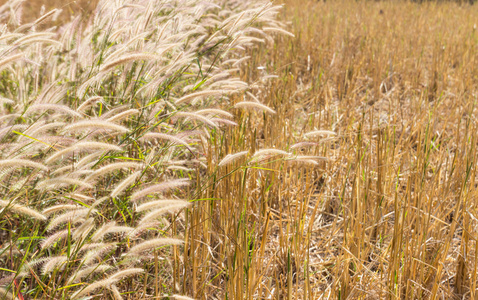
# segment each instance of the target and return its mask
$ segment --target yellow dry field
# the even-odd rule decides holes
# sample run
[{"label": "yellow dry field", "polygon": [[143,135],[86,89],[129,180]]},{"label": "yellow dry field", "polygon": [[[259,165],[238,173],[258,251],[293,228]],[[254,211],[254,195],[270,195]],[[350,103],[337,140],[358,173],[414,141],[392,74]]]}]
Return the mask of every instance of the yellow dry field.
[{"label": "yellow dry field", "polygon": [[[205,236],[213,245],[195,244],[198,250],[186,257],[187,267],[200,269],[191,285],[192,293],[202,299],[220,289],[227,292],[229,299],[453,299],[477,299],[477,250],[478,202],[476,168],[477,161],[478,7],[451,3],[423,3],[376,1],[309,1],[287,0],[280,18],[289,25],[288,29],[295,37],[282,36],[275,38],[275,43],[250,52],[251,59],[243,74],[244,81],[262,71],[279,77],[270,83],[268,93],[259,100],[278,111],[276,115],[226,135],[232,154],[248,148],[235,141],[261,141],[254,147],[294,149],[305,158],[303,163],[270,163],[269,170],[249,170],[249,186],[244,188],[241,176],[230,176],[219,192],[217,188],[210,192],[228,196],[234,189],[238,196],[231,202],[220,202],[212,211],[194,214],[196,225],[213,219],[210,229],[191,228],[191,236]],[[220,259],[209,258],[208,247],[218,250]],[[317,165],[311,159],[323,156]],[[334,137],[325,131],[336,132]]]}]

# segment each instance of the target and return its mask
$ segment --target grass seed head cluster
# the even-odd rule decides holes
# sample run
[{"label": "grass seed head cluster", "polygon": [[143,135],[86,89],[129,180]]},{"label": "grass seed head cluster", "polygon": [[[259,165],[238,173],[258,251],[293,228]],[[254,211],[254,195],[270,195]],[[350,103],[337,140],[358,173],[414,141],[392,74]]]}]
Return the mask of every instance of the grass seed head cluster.
[{"label": "grass seed head cluster", "polygon": [[[244,51],[272,39],[261,27],[276,28],[280,32],[284,30],[275,19],[279,7],[266,2],[165,0],[141,1],[100,1],[90,20],[85,23],[79,15],[58,27],[38,26],[59,14],[57,10],[47,12],[33,22],[24,23],[22,17],[23,1],[12,0],[0,7],[1,26],[0,31],[0,176],[2,195],[0,202],[0,287],[0,298],[21,298],[80,299],[89,295],[104,298],[145,297],[189,292],[180,289],[178,278],[171,279],[183,244],[187,215],[180,212],[191,206],[192,192],[207,167],[206,153],[211,152],[213,140],[220,137],[228,126],[236,126],[233,115],[225,110],[232,107],[231,96],[257,92],[262,86],[252,86],[239,78],[240,66],[245,63]],[[164,260],[160,271],[171,275],[159,274],[159,259]],[[160,280],[171,287],[159,289]],[[176,294],[176,299],[189,299]],[[270,109],[256,102],[261,109]],[[155,282],[152,288],[147,282]]]}]

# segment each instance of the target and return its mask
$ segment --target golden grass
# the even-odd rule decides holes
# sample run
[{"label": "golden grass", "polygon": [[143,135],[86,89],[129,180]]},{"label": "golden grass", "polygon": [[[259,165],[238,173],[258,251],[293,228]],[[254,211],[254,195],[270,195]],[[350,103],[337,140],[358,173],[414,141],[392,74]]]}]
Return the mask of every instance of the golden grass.
[{"label": "golden grass", "polygon": [[[253,81],[259,73],[278,75],[279,79],[272,79],[267,92],[256,96],[278,113],[256,118],[261,112],[238,112],[236,120],[240,126],[226,133],[219,155],[266,148],[289,149],[297,142],[308,141],[294,153],[300,155],[327,157],[332,161],[280,162],[276,155],[259,167],[244,167],[240,161],[215,171],[213,183],[199,193],[205,200],[191,214],[186,252],[184,290],[199,299],[213,296],[223,299],[445,299],[477,298],[477,200],[476,184],[477,98],[477,7],[452,3],[431,3],[287,0],[280,20],[288,22],[295,38],[282,35],[276,38],[274,45],[249,52],[250,62],[242,72],[244,81]],[[339,135],[335,138],[316,137],[305,138],[306,133],[315,130],[332,130]]]},{"label": "golden grass", "polygon": [[[170,251],[156,250],[144,268],[145,273],[117,285],[139,293],[121,295],[128,299],[158,298],[162,295],[178,293],[200,299],[477,299],[478,237],[478,202],[476,170],[478,60],[478,8],[467,4],[398,2],[287,0],[279,18],[295,38],[276,29],[274,39],[244,53],[250,57],[239,69],[240,79],[250,85],[250,92],[237,94],[228,102],[221,102],[222,109],[232,112],[237,126],[210,130],[210,136],[203,136],[193,143],[201,146],[196,158],[204,158],[204,169],[192,164],[191,188],[180,194],[193,202],[189,208],[164,220],[167,226],[157,231],[168,237],[184,235],[184,246],[177,239]],[[220,97],[222,90],[193,91],[175,100],[177,105],[201,96]],[[179,131],[175,136],[158,133],[158,139],[177,145],[185,144]],[[195,122],[218,120],[203,117],[199,112],[182,113],[185,119],[197,116]],[[105,286],[109,279],[105,275],[91,289]],[[128,181],[126,172],[115,179]],[[131,204],[130,198],[124,198],[124,208]],[[156,177],[163,179],[165,172],[158,172]],[[124,217],[118,214],[115,220],[122,222]],[[136,147],[128,150],[134,156]]]}]

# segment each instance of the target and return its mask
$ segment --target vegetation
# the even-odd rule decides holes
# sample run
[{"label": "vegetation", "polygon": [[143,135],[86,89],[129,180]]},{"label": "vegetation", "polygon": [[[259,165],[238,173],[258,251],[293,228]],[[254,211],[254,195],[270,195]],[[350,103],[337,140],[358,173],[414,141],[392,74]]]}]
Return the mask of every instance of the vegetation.
[{"label": "vegetation", "polygon": [[0,8],[5,26],[0,37],[1,150],[0,271],[0,294],[5,298],[33,298],[190,299],[476,299],[477,295],[477,244],[478,206],[476,177],[477,109],[477,9],[467,4],[437,3],[285,0],[283,8],[253,1],[218,1],[210,2],[157,0],[101,2],[86,25],[79,16],[55,29],[46,24],[57,12],[26,25],[19,21],[20,4],[15,0]]}]

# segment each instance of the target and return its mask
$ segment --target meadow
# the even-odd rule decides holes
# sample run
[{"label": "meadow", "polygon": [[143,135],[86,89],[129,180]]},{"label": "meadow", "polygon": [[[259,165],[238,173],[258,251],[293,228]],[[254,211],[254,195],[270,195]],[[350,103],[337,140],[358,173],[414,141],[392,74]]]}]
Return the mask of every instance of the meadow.
[{"label": "meadow", "polygon": [[14,0],[0,7],[0,206],[0,299],[441,299],[478,299],[478,232],[477,164],[478,8],[466,3],[445,2],[285,0],[279,3],[255,1],[126,0],[61,3],[63,12],[52,8],[58,3],[34,1],[30,5]]}]

